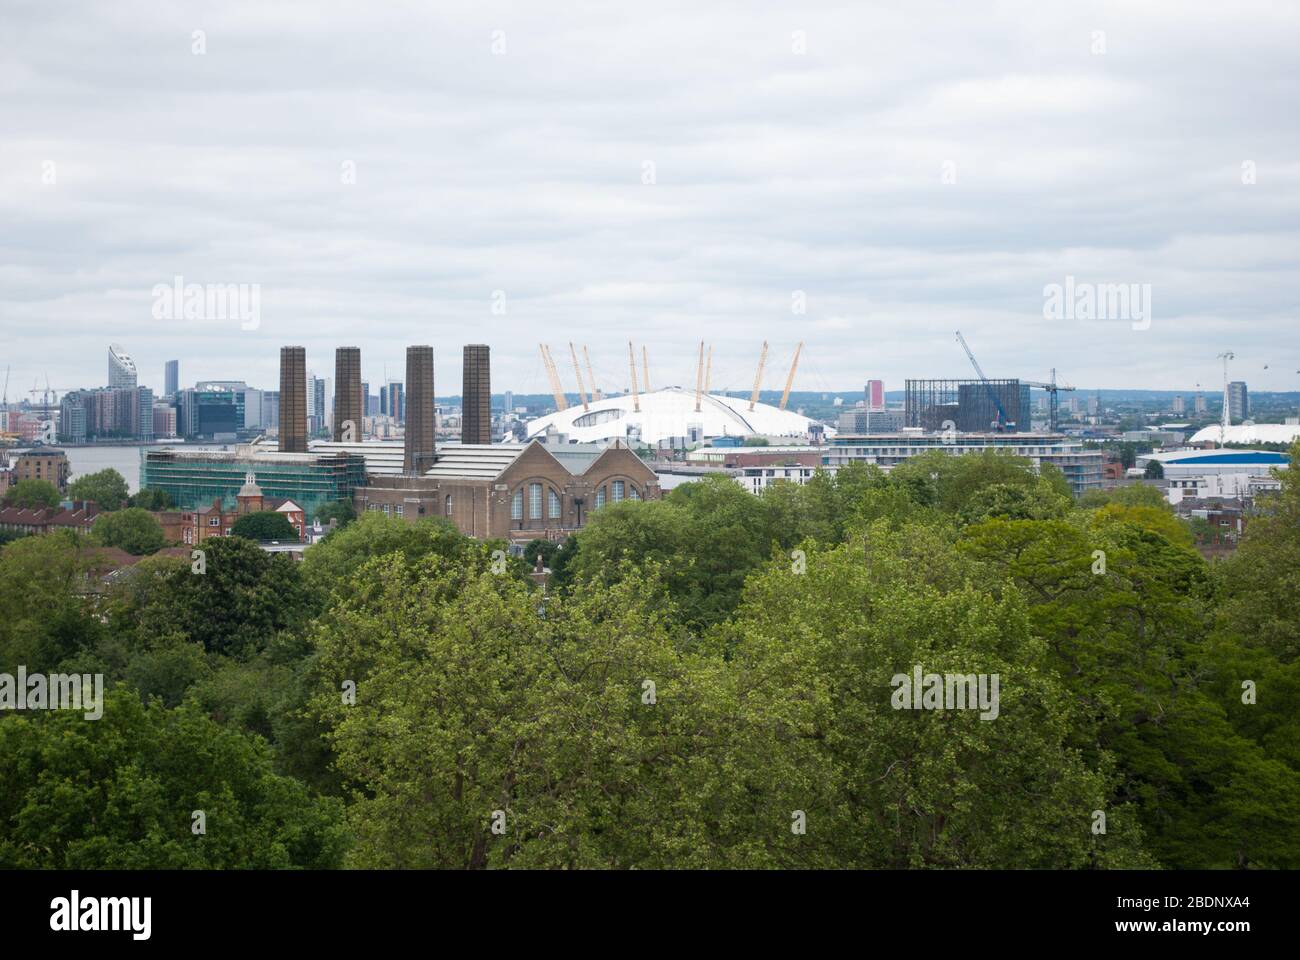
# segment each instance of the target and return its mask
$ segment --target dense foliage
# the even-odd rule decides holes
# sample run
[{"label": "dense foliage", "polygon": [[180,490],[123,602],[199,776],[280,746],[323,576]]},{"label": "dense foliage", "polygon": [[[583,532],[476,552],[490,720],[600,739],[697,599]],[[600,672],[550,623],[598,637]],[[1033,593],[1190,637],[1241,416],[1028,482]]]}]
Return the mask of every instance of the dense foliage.
[{"label": "dense foliage", "polygon": [[[285,867],[1294,868],[1300,861],[1300,447],[1279,493],[1250,524],[1237,554],[1209,565],[1158,493],[1142,486],[1073,499],[1060,472],[1001,455],[916,457],[887,474],[860,465],[754,496],[722,477],[682,485],[663,500],[610,503],[564,544],[536,541],[519,560],[434,518],[411,524],[368,512],[308,550],[300,564],[237,537],[208,539],[194,560],[152,556],[105,581],[86,542],[67,535],[22,538],[0,549],[0,671],[103,673],[109,690],[100,721],[67,710],[0,714],[0,867]],[[997,710],[898,708],[897,681],[916,672],[1000,679]],[[547,595],[527,576],[538,556],[553,573]],[[206,834],[192,832],[193,811],[207,811]]]}]

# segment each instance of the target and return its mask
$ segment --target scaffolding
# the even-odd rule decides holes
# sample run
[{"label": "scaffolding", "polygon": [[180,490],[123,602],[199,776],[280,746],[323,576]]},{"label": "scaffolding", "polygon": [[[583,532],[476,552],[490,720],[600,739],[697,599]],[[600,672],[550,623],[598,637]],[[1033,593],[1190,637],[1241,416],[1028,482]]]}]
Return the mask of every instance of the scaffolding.
[{"label": "scaffolding", "polygon": [[1002,422],[1005,430],[1015,432],[1030,431],[1029,387],[1018,379],[978,380],[935,379],[919,380],[907,379],[905,383],[905,426],[929,432],[942,432],[949,429],[973,433],[997,432],[1000,419],[999,404],[1006,414]]}]

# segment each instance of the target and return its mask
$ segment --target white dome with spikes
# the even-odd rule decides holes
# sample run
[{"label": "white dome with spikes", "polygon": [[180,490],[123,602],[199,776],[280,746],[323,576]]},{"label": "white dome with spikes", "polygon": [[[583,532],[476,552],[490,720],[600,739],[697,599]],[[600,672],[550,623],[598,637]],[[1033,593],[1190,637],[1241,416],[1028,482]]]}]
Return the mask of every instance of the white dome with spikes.
[{"label": "white dome with spikes", "polygon": [[[703,439],[727,436],[743,438],[758,435],[798,438],[806,437],[815,421],[797,413],[758,402],[750,411],[748,399],[715,395],[703,395],[698,413],[695,409],[695,392],[677,387],[671,387],[638,395],[639,411],[634,409],[633,396],[625,395],[593,401],[585,411],[580,401],[566,410],[541,417],[528,424],[529,439],[543,437],[550,427],[578,443],[602,443],[615,439],[626,440],[638,431],[641,442],[654,445],[671,438],[689,437],[694,427]],[[827,435],[834,435],[834,429],[822,427]]]}]

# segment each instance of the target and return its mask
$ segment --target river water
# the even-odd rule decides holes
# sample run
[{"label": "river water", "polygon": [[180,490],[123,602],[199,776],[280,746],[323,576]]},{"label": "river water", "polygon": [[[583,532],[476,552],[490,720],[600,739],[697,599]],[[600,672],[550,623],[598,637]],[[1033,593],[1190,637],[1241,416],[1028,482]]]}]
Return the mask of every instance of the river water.
[{"label": "river water", "polygon": [[[111,467],[119,472],[126,479],[130,493],[138,492],[139,484],[141,450],[160,449],[168,445],[135,445],[58,446],[68,457],[70,469],[70,480]],[[229,449],[229,447],[190,445],[183,445],[186,450],[213,449]],[[16,455],[21,450],[13,449],[9,455]],[[6,455],[0,451],[0,460]]]}]

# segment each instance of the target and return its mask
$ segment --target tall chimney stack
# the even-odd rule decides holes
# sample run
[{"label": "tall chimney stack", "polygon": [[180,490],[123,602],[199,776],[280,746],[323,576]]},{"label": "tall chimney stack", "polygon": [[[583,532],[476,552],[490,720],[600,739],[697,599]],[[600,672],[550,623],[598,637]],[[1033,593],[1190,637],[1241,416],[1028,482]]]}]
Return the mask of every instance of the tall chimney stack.
[{"label": "tall chimney stack", "polygon": [[485,344],[472,344],[463,347],[462,427],[461,440],[462,444],[491,444],[491,434],[490,347]]},{"label": "tall chimney stack", "polygon": [[283,346],[280,353],[280,397],[279,448],[280,452],[307,452],[307,418],[305,348],[301,346]]},{"label": "tall chimney stack", "polygon": [[433,347],[425,345],[407,347],[406,360],[406,407],[404,453],[404,473],[420,476],[433,465],[436,456],[435,441],[435,423]]},{"label": "tall chimney stack", "polygon": [[334,420],[333,438],[335,442],[359,442],[362,438],[362,420],[364,412],[364,402],[362,395],[360,361],[360,351],[358,347],[338,347],[336,351],[335,379]]}]

